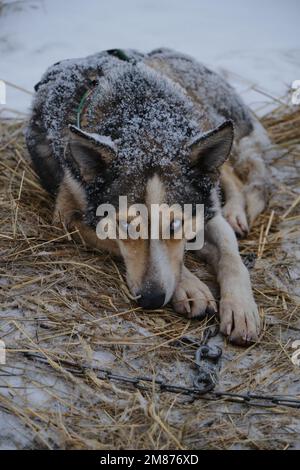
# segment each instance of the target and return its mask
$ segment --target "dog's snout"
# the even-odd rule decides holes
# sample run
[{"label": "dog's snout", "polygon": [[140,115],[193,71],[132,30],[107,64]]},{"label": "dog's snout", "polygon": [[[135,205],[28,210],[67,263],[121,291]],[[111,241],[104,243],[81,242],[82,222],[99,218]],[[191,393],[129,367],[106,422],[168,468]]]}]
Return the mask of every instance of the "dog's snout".
[{"label": "dog's snout", "polygon": [[164,293],[160,291],[146,290],[148,291],[141,291],[139,294],[140,296],[137,301],[139,306],[145,309],[155,309],[159,308],[163,306],[165,301],[165,293]]}]

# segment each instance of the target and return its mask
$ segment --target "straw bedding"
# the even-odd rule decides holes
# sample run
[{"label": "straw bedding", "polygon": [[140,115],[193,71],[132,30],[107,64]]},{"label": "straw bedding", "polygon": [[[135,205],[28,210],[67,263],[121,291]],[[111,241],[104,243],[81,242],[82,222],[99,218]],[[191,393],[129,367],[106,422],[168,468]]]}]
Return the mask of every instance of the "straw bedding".
[{"label": "straw bedding", "polygon": [[[64,228],[51,226],[53,200],[41,188],[28,160],[23,137],[24,122],[1,120],[0,125],[0,205],[1,217],[0,240],[0,338],[5,342],[7,350],[6,365],[0,366],[0,448],[117,449],[278,449],[299,448],[300,410],[284,407],[262,408],[220,400],[212,402],[157,391],[155,386],[144,392],[116,382],[98,379],[96,367],[104,367],[129,376],[152,375],[174,384],[191,385],[195,371],[192,351],[179,341],[181,337],[201,338],[207,321],[190,321],[175,314],[169,307],[153,312],[143,312],[132,300],[125,283],[122,263],[105,253],[92,251],[79,240],[75,242]],[[251,270],[252,281],[264,326],[258,344],[242,349],[230,345],[219,335],[211,341],[224,347],[217,389],[238,392],[257,391],[272,394],[289,394],[300,398],[300,368],[291,361],[293,340],[300,340],[299,301],[300,206],[299,167],[300,145],[300,107],[282,106],[264,118],[264,122],[279,150],[271,165],[273,187],[269,207],[257,221],[249,237],[240,242],[241,254],[257,254],[255,266]],[[192,254],[187,261],[191,269],[213,286],[213,275]],[[84,372],[76,374],[62,360],[76,364],[77,371],[85,364]],[[32,358],[28,353],[35,354],[44,361]]]}]

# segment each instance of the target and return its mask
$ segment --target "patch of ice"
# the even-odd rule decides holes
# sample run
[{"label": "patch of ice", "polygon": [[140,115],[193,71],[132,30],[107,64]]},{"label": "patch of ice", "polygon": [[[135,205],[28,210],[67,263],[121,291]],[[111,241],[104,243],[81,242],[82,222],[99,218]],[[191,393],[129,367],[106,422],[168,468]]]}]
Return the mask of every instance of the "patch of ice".
[{"label": "patch of ice", "polygon": [[116,359],[116,358],[113,354],[108,351],[94,351],[93,354],[92,358],[91,367],[97,366],[100,367],[102,366],[105,367],[112,364]]}]

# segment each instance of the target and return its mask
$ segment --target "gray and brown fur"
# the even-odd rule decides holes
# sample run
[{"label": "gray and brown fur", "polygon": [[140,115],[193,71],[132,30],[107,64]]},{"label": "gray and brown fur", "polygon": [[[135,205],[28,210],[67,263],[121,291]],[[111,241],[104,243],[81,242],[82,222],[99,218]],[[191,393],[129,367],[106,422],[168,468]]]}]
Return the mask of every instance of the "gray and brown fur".
[{"label": "gray and brown fur", "polygon": [[[201,255],[214,265],[221,288],[220,314],[222,331],[238,344],[256,340],[259,329],[259,323],[248,275],[241,262],[232,228],[240,235],[244,235],[260,211],[264,208],[266,197],[266,172],[262,156],[269,148],[269,142],[263,129],[234,91],[222,78],[188,56],[166,49],[160,49],[147,54],[125,50],[127,60],[123,60],[116,54],[105,51],[86,58],[63,61],[49,68],[37,86],[32,115],[27,132],[27,144],[36,170],[44,187],[56,197],[55,217],[61,219],[70,227],[75,225],[88,244],[121,254],[126,264],[128,285],[144,308],[157,308],[172,299],[175,310],[190,316],[198,316],[210,310],[216,311],[216,304],[209,289],[183,266],[184,240],[99,241],[94,230],[97,224],[96,209],[102,203],[110,203],[117,207],[119,195],[127,195],[129,203],[205,204],[206,243]],[[245,306],[237,298],[236,279],[243,283]],[[80,117],[80,126],[77,125],[79,104],[88,91]],[[220,186],[225,198],[223,209],[220,203]],[[222,217],[221,210],[229,223]]]}]

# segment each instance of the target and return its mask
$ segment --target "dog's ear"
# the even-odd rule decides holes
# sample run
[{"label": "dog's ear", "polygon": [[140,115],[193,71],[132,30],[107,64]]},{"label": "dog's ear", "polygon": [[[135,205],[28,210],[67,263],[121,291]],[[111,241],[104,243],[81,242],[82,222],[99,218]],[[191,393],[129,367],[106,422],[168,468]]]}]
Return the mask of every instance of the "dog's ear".
[{"label": "dog's ear", "polygon": [[79,169],[82,176],[85,181],[90,182],[94,180],[97,175],[99,175],[116,156],[116,149],[114,144],[108,137],[86,132],[73,125],[69,125],[69,139],[68,143],[71,155],[72,158],[76,165]]},{"label": "dog's ear", "polygon": [[189,147],[191,152],[190,156],[191,166],[197,166],[204,171],[212,171],[218,168],[228,159],[232,146],[234,134],[232,121],[226,121],[220,125],[220,126],[205,134],[197,137],[191,142]]}]

